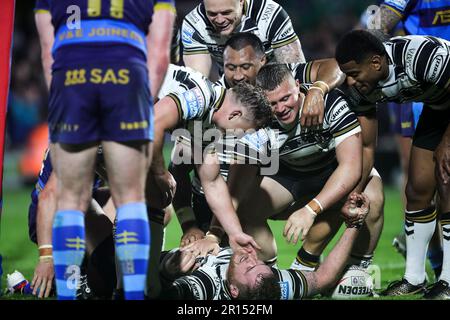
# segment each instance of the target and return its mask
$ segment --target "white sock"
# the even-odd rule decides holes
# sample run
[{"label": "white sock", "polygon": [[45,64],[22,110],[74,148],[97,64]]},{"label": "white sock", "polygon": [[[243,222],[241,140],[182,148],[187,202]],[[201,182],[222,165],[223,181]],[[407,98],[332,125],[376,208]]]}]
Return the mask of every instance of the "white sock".
[{"label": "white sock", "polygon": [[449,283],[450,283],[450,212],[447,213],[443,214],[442,213],[441,221],[443,236],[443,258],[442,271],[440,276],[440,280],[443,280]]},{"label": "white sock", "polygon": [[436,211],[434,206],[418,211],[405,211],[405,222],[406,244],[407,248],[405,278],[410,284],[417,285],[423,283],[426,278],[425,264],[427,256],[428,245],[434,233],[436,221]]}]

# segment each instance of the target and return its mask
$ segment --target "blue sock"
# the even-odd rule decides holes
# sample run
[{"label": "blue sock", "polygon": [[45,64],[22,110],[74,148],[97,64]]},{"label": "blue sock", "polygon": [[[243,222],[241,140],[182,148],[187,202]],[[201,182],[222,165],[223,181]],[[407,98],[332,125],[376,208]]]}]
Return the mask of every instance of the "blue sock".
[{"label": "blue sock", "polygon": [[53,225],[53,233],[52,238],[55,276],[58,300],[76,300],[77,283],[79,282],[80,268],[85,252],[85,238],[84,215],[81,211],[71,210],[61,210],[56,213]]},{"label": "blue sock", "polygon": [[116,254],[120,263],[123,279],[125,299],[130,300],[143,300],[146,281],[146,277],[149,257],[150,241],[150,231],[147,213],[147,209],[145,203],[129,203],[121,206],[117,210],[116,248]]}]

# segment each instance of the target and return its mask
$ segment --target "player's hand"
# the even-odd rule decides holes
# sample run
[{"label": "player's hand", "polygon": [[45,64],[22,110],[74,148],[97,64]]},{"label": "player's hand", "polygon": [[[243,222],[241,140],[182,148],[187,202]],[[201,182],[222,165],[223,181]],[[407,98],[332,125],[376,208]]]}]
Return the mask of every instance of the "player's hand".
[{"label": "player's hand", "polygon": [[180,248],[182,248],[198,240],[202,239],[205,235],[205,233],[196,226],[192,225],[193,226],[188,227],[184,232],[180,242]]},{"label": "player's hand", "polygon": [[[164,173],[162,174],[153,174],[154,176],[154,181],[156,186],[160,192],[160,197],[161,195],[162,199],[160,199],[162,208],[164,208],[168,206],[172,201],[174,197],[176,190],[176,182],[172,175],[169,171],[164,171]],[[151,185],[150,188],[152,187]]]},{"label": "player's hand", "polygon": [[53,259],[48,260],[43,260],[39,262],[35,269],[34,276],[31,285],[32,290],[33,288],[33,295],[36,295],[38,290],[39,290],[38,298],[45,298],[49,297],[52,288],[52,284],[54,277],[54,268]]},{"label": "player's hand", "polygon": [[364,193],[358,194],[360,193],[352,192],[348,197],[344,205],[341,210],[341,214],[348,228],[349,227],[357,227],[361,226],[364,222],[366,217],[370,210],[370,201],[368,197]]},{"label": "player's hand", "polygon": [[434,153],[434,160],[436,164],[436,170],[437,176],[441,179],[444,184],[450,184],[450,138],[444,137],[436,149]]},{"label": "player's hand", "polygon": [[165,271],[170,277],[174,279],[184,275],[189,274],[196,270],[200,266],[196,261],[196,254],[191,251],[184,251],[178,250],[169,258],[165,265]]},{"label": "player's hand", "polygon": [[229,239],[229,243],[234,252],[235,251],[241,249],[242,249],[250,253],[254,252],[256,248],[256,250],[261,250],[261,248],[256,242],[253,237],[250,236],[243,232],[239,232],[239,233],[228,235]]},{"label": "player's hand", "polygon": [[288,243],[297,244],[298,240],[301,235],[301,239],[304,240],[314,222],[316,216],[304,207],[291,214],[286,223],[284,230],[283,235]]},{"label": "player's hand", "polygon": [[218,255],[220,248],[218,241],[215,237],[207,236],[206,236],[194,242],[180,249],[182,252],[187,251],[191,252],[197,257],[204,257],[208,254]]},{"label": "player's hand", "polygon": [[323,123],[324,113],[324,98],[321,90],[315,89],[311,89],[313,90],[309,90],[305,98],[301,114],[300,122],[302,127],[312,127],[321,125]]}]

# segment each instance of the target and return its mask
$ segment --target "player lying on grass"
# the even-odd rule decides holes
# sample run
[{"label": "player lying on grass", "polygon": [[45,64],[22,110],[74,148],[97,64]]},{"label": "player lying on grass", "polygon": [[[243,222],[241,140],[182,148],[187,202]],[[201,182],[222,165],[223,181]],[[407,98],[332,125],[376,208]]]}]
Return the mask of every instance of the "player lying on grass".
[{"label": "player lying on grass", "polygon": [[[380,102],[423,102],[424,106],[413,139],[406,193],[407,203],[405,213],[405,228],[407,248],[406,267],[404,278],[391,284],[383,294],[390,295],[403,295],[423,292],[426,282],[425,262],[428,244],[434,232],[436,223],[436,210],[433,200],[436,189],[440,197],[441,221],[444,238],[443,242],[444,256],[442,272],[439,280],[425,297],[432,299],[450,299],[450,236],[449,232],[450,212],[450,42],[436,37],[428,36],[414,36],[396,37],[384,42],[369,32],[358,29],[345,35],[336,48],[336,57],[341,69],[347,76],[348,93],[352,102],[352,106],[369,127],[362,125],[362,132],[376,141],[377,131],[370,128],[376,128],[375,105]],[[373,151],[363,158],[365,163],[373,163]]]},{"label": "player lying on grass", "polygon": [[369,211],[369,198],[363,194],[352,194],[343,208],[347,217],[352,217],[346,221],[347,227],[340,239],[328,256],[318,269],[312,272],[289,269],[285,270],[278,269],[265,264],[258,256],[256,251],[249,252],[241,249],[233,252],[230,248],[220,248],[215,240],[210,241],[211,235],[200,241],[204,243],[210,253],[199,258],[200,251],[197,247],[195,242],[183,249],[175,249],[167,253],[163,258],[161,264],[161,277],[166,282],[162,297],[166,299],[224,300],[237,299],[249,299],[260,300],[264,299],[275,300],[281,299],[286,300],[301,299],[314,296],[327,290],[334,285],[341,275],[345,267],[353,245],[358,236],[360,228]]}]

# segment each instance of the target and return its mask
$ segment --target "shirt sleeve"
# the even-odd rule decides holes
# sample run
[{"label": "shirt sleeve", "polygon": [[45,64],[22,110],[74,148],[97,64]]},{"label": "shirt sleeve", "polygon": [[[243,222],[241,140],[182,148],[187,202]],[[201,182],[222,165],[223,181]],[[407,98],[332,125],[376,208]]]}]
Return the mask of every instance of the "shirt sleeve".
[{"label": "shirt sleeve", "polygon": [[[181,31],[181,38],[183,46],[183,55],[207,54],[209,53],[208,48],[202,39],[199,31],[196,30],[196,29],[190,20],[188,14],[183,21]],[[189,14],[194,14],[193,12]]]},{"label": "shirt sleeve", "polygon": [[297,80],[301,83],[311,83],[311,71],[313,63],[313,61],[306,63],[304,63],[290,64],[289,67],[292,71],[294,78]]},{"label": "shirt sleeve", "polygon": [[336,147],[343,141],[350,136],[355,134],[361,131],[361,130],[356,114],[350,110],[349,106],[346,100],[341,92],[336,90],[332,90],[325,98],[325,121],[330,127],[330,131],[335,139],[335,143]]},{"label": "shirt sleeve", "polygon": [[156,0],[154,6],[154,11],[163,10],[168,10],[173,12],[176,13],[175,2],[175,0]]},{"label": "shirt sleeve", "polygon": [[411,72],[417,80],[436,85],[438,88],[445,89],[449,87],[450,83],[448,80],[448,76],[450,73],[450,42],[433,37],[427,36],[425,41],[419,46],[411,44],[407,46],[416,50],[416,54],[413,63],[406,63],[407,72]]},{"label": "shirt sleeve", "polygon": [[[268,37],[271,42],[271,45],[273,49],[279,48],[294,42],[299,39],[294,29],[290,18],[286,11],[282,8],[279,4],[273,15],[272,22],[268,33],[269,37]],[[270,8],[267,9],[270,10]]]},{"label": "shirt sleeve", "polygon": [[50,5],[49,0],[36,0],[34,11],[36,13],[40,13],[49,12],[50,10]]},{"label": "shirt sleeve", "polygon": [[386,0],[381,4],[383,5],[388,9],[392,11],[398,15],[399,17],[404,18],[410,10],[411,7],[415,6],[418,1],[416,0]]},{"label": "shirt sleeve", "polygon": [[280,285],[281,293],[280,300],[299,300],[304,299],[307,295],[308,287],[306,279],[302,272],[290,269],[284,270],[273,268],[272,269],[277,277],[278,275]]}]

